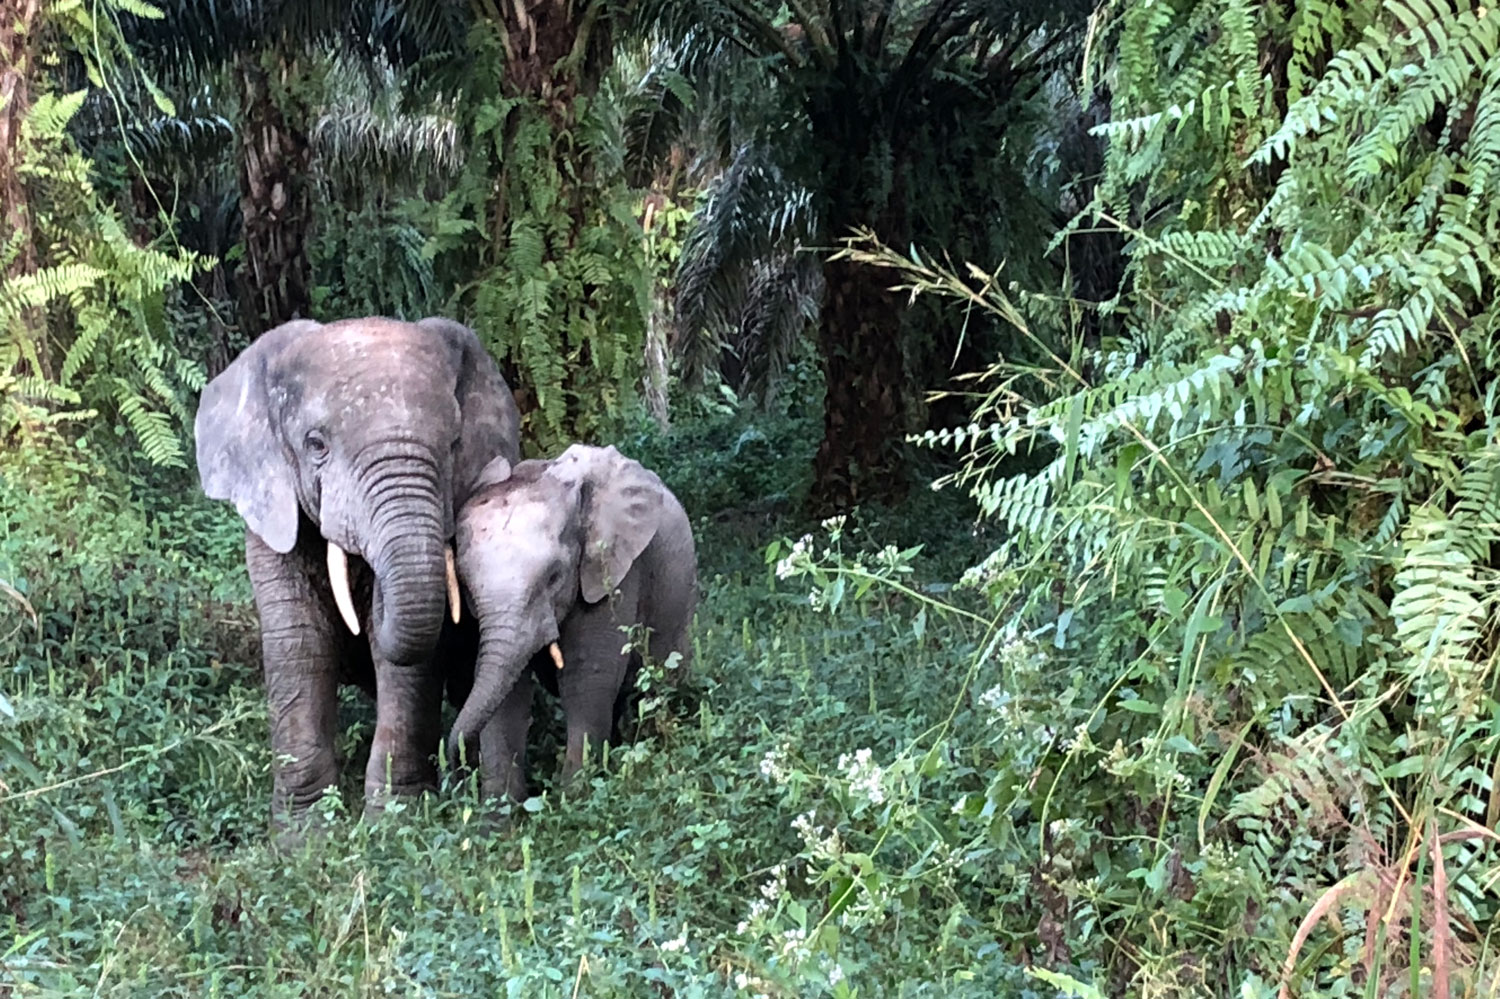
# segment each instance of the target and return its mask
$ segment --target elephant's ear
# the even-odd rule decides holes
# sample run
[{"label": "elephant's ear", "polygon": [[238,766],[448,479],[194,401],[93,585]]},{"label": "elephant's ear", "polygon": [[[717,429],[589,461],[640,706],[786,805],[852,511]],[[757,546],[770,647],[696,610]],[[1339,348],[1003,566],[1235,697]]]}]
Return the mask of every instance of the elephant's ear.
[{"label": "elephant's ear", "polygon": [[419,321],[418,325],[446,337],[454,350],[458,365],[456,391],[461,423],[460,436],[454,459],[452,492],[455,509],[460,509],[479,485],[483,473],[494,457],[503,457],[512,465],[520,460],[519,436],[520,416],[513,396],[495,362],[472,329],[455,321],[440,317],[429,317]]},{"label": "elephant's ear", "polygon": [[201,484],[208,498],[232,501],[249,528],[276,552],[287,553],[295,545],[298,527],[298,507],[295,488],[295,473],[271,420],[267,370],[278,352],[294,339],[319,328],[318,322],[295,319],[263,334],[203,389],[195,421],[196,455]]},{"label": "elephant's ear", "polygon": [[620,583],[657,532],[663,506],[664,487],[657,476],[612,447],[600,448],[572,445],[556,460],[566,476],[576,476],[584,483],[583,524],[583,552],[580,567],[581,597],[592,604],[607,597]]}]

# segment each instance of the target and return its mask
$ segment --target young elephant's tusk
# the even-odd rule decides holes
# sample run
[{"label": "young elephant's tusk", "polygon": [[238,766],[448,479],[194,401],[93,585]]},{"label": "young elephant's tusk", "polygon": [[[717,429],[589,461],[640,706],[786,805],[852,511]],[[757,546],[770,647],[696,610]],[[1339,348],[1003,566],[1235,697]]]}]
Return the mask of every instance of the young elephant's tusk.
[{"label": "young elephant's tusk", "polygon": [[459,583],[456,571],[454,550],[449,545],[445,550],[447,592],[451,619],[454,624],[459,623],[461,616],[461,603]]},{"label": "young elephant's tusk", "polygon": [[347,627],[356,636],[360,634],[360,625],[354,606],[349,586],[347,555],[335,542],[329,541],[327,549],[327,558],[329,577],[337,607]]},{"label": "young elephant's tusk", "polygon": [[549,652],[556,667],[560,672],[564,667],[564,660],[558,643],[552,642],[549,646]]}]

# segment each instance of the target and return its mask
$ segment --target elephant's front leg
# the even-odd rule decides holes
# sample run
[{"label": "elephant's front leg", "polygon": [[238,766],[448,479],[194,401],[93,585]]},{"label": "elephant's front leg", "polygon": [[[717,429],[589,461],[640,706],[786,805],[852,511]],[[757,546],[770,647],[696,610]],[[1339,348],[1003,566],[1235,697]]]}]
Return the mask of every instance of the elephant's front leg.
[{"label": "elephant's front leg", "polygon": [[533,695],[533,677],[530,669],[525,669],[519,677],[497,712],[481,732],[482,792],[485,798],[508,798],[517,802],[524,801],[527,796],[525,769],[526,745],[531,716]]},{"label": "elephant's front leg", "polygon": [[563,776],[566,780],[579,770],[587,753],[596,759],[612,733],[616,700],[625,681],[630,661],[630,652],[624,651],[628,638],[621,626],[635,620],[639,585],[632,572],[614,596],[591,606],[580,605],[563,623],[561,644],[565,664],[559,675],[559,689],[567,724],[567,746]]},{"label": "elephant's front leg", "polygon": [[320,591],[313,582],[307,554],[298,548],[285,555],[276,553],[252,532],[246,531],[246,559],[261,625],[263,667],[267,695],[273,757],[272,823],[282,830],[339,780],[335,752],[339,674],[338,667],[339,637]]},{"label": "elephant's front leg", "polygon": [[366,815],[377,815],[391,797],[416,794],[436,786],[435,755],[437,751],[443,690],[442,679],[432,665],[409,666],[395,664],[376,658],[374,664],[376,679],[377,721],[365,782]]}]

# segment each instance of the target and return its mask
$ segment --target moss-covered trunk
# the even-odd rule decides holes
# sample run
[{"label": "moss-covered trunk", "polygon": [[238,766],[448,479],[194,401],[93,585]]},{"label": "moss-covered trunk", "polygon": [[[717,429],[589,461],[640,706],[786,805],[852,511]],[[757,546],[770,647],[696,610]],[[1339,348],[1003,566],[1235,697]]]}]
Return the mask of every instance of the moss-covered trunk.
[{"label": "moss-covered trunk", "polygon": [[611,53],[609,30],[601,0],[520,0],[493,6],[490,17],[498,53],[478,63],[503,66],[488,98],[480,94],[470,110],[474,117],[468,170],[488,194],[480,210],[486,234],[470,314],[476,328],[518,385],[526,437],[547,446],[598,435],[613,420],[622,397],[632,392],[640,369],[647,299],[638,228],[620,209],[622,188],[595,160],[597,120],[589,107]]},{"label": "moss-covered trunk", "polygon": [[0,218],[3,222],[3,241],[0,246],[7,276],[34,270],[36,264],[27,196],[20,172],[22,154],[21,130],[32,104],[31,84],[37,71],[35,59],[40,0],[0,0]]},{"label": "moss-covered trunk", "polygon": [[288,59],[274,55],[246,54],[237,59],[234,70],[242,104],[239,168],[244,259],[240,269],[241,322],[253,336],[296,317],[310,316],[310,266],[306,250],[312,217],[308,173],[311,157],[306,124],[286,90],[295,67]]}]

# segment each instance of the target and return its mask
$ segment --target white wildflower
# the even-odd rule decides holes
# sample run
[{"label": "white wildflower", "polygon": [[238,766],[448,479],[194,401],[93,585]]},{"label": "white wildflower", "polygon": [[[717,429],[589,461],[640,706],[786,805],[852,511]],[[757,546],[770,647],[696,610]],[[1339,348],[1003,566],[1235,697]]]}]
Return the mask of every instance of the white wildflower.
[{"label": "white wildflower", "polygon": [[839,833],[836,828],[830,832],[824,825],[814,823],[815,812],[809,811],[796,817],[791,824],[793,829],[798,832],[807,850],[826,856],[837,856],[842,853],[843,847]]},{"label": "white wildflower", "polygon": [[781,935],[782,939],[780,950],[781,955],[799,961],[805,958],[809,952],[806,946],[807,932],[799,928],[789,928]]},{"label": "white wildflower", "polygon": [[790,750],[789,743],[783,743],[777,747],[767,751],[760,763],[759,769],[762,775],[777,784],[784,784],[790,775],[790,771],[787,764],[787,756]]},{"label": "white wildflower", "polygon": [[777,865],[771,869],[771,878],[759,889],[765,900],[774,901],[782,895],[785,887],[786,870],[784,865]]},{"label": "white wildflower", "polygon": [[828,975],[828,985],[835,986],[841,982],[845,977],[841,965],[834,965]]},{"label": "white wildflower", "polygon": [[844,771],[849,782],[851,791],[863,797],[873,804],[882,804],[885,800],[885,793],[883,785],[884,771],[881,767],[873,763],[871,749],[863,748],[855,752],[853,759],[847,754],[841,754],[838,763],[839,769]]},{"label": "white wildflower", "polygon": [[760,991],[767,984],[760,979],[742,972],[736,972],[734,978],[734,984],[737,989],[744,991],[752,991],[755,999],[768,999],[767,993]]},{"label": "white wildflower", "polygon": [[796,541],[787,555],[778,562],[775,570],[777,578],[786,579],[800,571],[810,560],[812,537],[809,533]]},{"label": "white wildflower", "polygon": [[763,918],[769,912],[769,903],[764,899],[752,899],[750,908],[745,919],[737,924],[736,932],[740,935],[746,934],[756,922]]},{"label": "white wildflower", "polygon": [[998,684],[981,693],[978,698],[979,705],[1003,718],[1008,712],[1008,707],[1010,696],[1002,685]]}]

